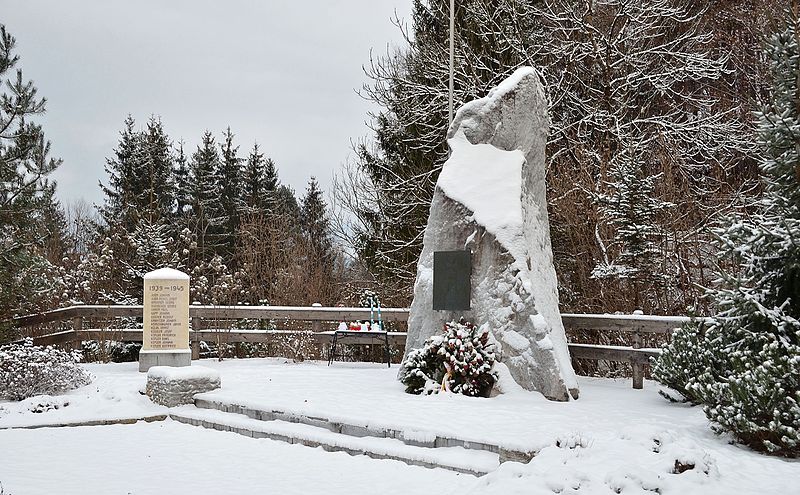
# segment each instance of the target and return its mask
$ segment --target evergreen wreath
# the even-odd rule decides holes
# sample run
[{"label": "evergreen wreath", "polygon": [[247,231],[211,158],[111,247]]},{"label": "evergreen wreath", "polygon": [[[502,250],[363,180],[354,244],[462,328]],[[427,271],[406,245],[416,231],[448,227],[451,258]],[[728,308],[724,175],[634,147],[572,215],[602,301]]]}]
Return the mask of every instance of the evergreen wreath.
[{"label": "evergreen wreath", "polygon": [[442,334],[428,338],[422,348],[411,351],[401,366],[400,380],[406,387],[406,392],[414,394],[432,394],[441,391],[449,391],[466,395],[487,397],[497,380],[497,376],[493,369],[495,361],[494,345],[486,324],[480,328],[462,318],[458,322],[452,321],[444,325]]}]

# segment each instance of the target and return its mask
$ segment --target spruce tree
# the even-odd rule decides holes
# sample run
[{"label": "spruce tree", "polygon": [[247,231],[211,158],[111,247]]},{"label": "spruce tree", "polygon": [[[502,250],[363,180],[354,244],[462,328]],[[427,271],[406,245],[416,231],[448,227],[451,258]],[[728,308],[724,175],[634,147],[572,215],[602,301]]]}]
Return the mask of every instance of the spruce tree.
[{"label": "spruce tree", "polygon": [[330,221],[322,192],[316,179],[312,175],[301,203],[301,229],[316,261],[325,264],[330,264],[332,257],[332,245],[330,237]]},{"label": "spruce tree", "polygon": [[138,166],[135,160],[140,157],[137,153],[140,143],[140,135],[135,128],[135,120],[129,114],[124,123],[124,128],[121,132],[118,145],[113,151],[115,156],[106,159],[105,169],[107,176],[107,184],[99,184],[105,196],[104,204],[99,207],[99,212],[104,224],[102,229],[105,234],[116,225],[123,231],[131,231],[135,228],[137,211],[134,198],[142,185],[134,183]]},{"label": "spruce tree", "polygon": [[244,210],[249,214],[256,214],[263,211],[264,191],[264,178],[265,172],[264,168],[265,160],[263,153],[260,152],[258,144],[255,143],[245,162],[244,168],[242,174],[242,194],[241,194]]},{"label": "spruce tree", "polygon": [[174,185],[174,158],[172,152],[172,145],[159,118],[151,117],[145,130],[142,134],[141,146],[143,183],[146,187],[139,194],[138,207],[145,213],[151,223],[159,220],[166,225],[170,225],[170,220],[175,208],[176,197]]},{"label": "spruce tree", "polygon": [[219,220],[220,231],[219,236],[219,253],[226,262],[231,262],[235,245],[236,234],[240,221],[240,215],[244,208],[241,195],[242,179],[242,160],[238,156],[238,147],[233,144],[234,136],[229,126],[223,134],[224,142],[220,146],[221,155],[218,169],[215,172],[215,180],[219,195],[218,199],[220,215]]},{"label": "spruce tree", "polygon": [[[174,160],[171,143],[159,118],[152,117],[143,131],[136,130],[134,119],[128,115],[113,157],[107,159],[108,184],[100,186],[105,194],[105,202],[99,209],[103,222],[99,230],[102,238],[107,238],[114,255],[115,262],[107,268],[118,282],[118,288],[107,293],[116,301],[138,300],[142,294],[142,276],[151,268],[163,265],[163,257],[150,260],[143,259],[143,254],[152,250],[143,250],[141,246],[165,243],[176,235],[177,231],[172,221],[175,207],[174,176]],[[145,239],[145,235],[155,235],[154,239]]]},{"label": "spruce tree", "polygon": [[[40,303],[48,306],[53,303],[34,297],[41,286],[53,285],[41,277],[49,278],[45,269],[31,274],[32,267],[39,266],[47,268],[49,264],[43,254],[43,246],[50,236],[45,222],[55,202],[53,195],[55,184],[48,180],[49,175],[60,165],[60,160],[49,157],[50,143],[46,140],[41,126],[35,122],[36,117],[44,113],[47,100],[38,96],[32,81],[26,81],[20,69],[13,71],[20,58],[14,54],[15,40],[6,30],[4,25],[0,24],[0,108],[0,321],[22,311],[41,310],[47,307],[31,307]],[[0,327],[0,343],[10,335]]]},{"label": "spruce tree", "polygon": [[195,236],[198,247],[198,255],[203,260],[209,260],[216,254],[219,247],[219,237],[221,222],[223,214],[219,206],[220,191],[216,178],[217,172],[220,167],[220,159],[216,144],[211,132],[207,131],[203,135],[201,143],[191,157],[188,186],[191,196],[191,209],[190,228]]},{"label": "spruce tree", "polygon": [[189,184],[190,172],[187,158],[184,151],[184,142],[180,141],[175,152],[175,156],[173,178],[173,186],[175,191],[176,207],[175,213],[179,219],[185,216],[191,207],[191,194],[189,188]]},{"label": "spruce tree", "polygon": [[271,158],[265,158],[256,142],[245,163],[242,175],[242,201],[244,210],[250,214],[266,214],[274,209],[279,181],[275,164]]},{"label": "spruce tree", "polygon": [[770,37],[767,48],[773,79],[770,101],[758,115],[759,141],[764,154],[760,165],[765,191],[754,213],[741,215],[720,229],[718,245],[725,260],[734,266],[735,271],[720,271],[720,285],[708,292],[718,311],[707,329],[690,326],[682,330],[664,351],[654,370],[654,376],[662,382],[679,390],[704,406],[704,410],[716,430],[730,433],[742,443],[774,454],[795,457],[800,455],[800,305],[800,143],[800,49],[797,14],[786,10],[788,21],[784,30]]},{"label": "spruce tree", "polygon": [[296,198],[294,189],[288,185],[282,184],[276,188],[274,198],[270,207],[270,214],[276,216],[284,217],[292,223],[294,231],[298,229],[302,214],[301,207]]},{"label": "spruce tree", "polygon": [[329,216],[322,192],[315,178],[311,177],[306,192],[301,201],[300,214],[301,240],[304,247],[305,261],[304,265],[306,278],[304,285],[307,289],[308,302],[319,302],[331,304],[335,296],[335,264],[336,258],[331,239]]},{"label": "spruce tree", "polygon": [[645,309],[652,312],[651,307],[643,308],[651,285],[656,282],[663,271],[659,265],[663,232],[659,227],[659,215],[673,205],[657,198],[655,194],[656,186],[661,174],[647,175],[646,164],[640,162],[642,155],[636,145],[630,145],[616,155],[610,166],[610,181],[606,184],[607,192],[594,194],[594,198],[599,207],[601,217],[613,233],[613,238],[607,247],[601,242],[603,257],[592,272],[592,276],[598,278],[617,278],[629,284],[629,299],[634,309]]}]

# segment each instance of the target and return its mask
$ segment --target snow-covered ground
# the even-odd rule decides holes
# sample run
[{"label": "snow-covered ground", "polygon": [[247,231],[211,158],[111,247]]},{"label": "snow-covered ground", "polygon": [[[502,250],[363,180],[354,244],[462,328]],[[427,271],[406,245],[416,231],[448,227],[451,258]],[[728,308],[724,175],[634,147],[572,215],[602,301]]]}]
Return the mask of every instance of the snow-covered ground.
[{"label": "snow-covered ground", "polygon": [[[279,493],[457,493],[572,493],[785,494],[800,493],[800,462],[759,455],[711,433],[701,409],[662,400],[654,383],[647,382],[644,390],[631,390],[629,381],[580,378],[581,399],[568,403],[549,402],[537,394],[514,390],[490,400],[449,395],[423,397],[407,395],[395,377],[397,369],[368,364],[335,363],[331,368],[320,362],[293,364],[277,359],[202,361],[202,365],[220,370],[223,387],[204,396],[256,407],[299,412],[330,419],[493,443],[520,450],[538,450],[538,454],[530,464],[504,463],[497,471],[481,478],[409,466],[395,461],[377,460],[197,428],[170,421],[117,426],[0,430],[0,479],[7,494],[48,493],[212,493],[263,490]],[[158,415],[167,412],[139,394],[146,376],[137,372],[136,363],[85,366],[96,378],[93,384],[60,397],[31,399],[18,403],[0,402],[0,428]],[[36,414],[29,409],[47,402],[69,405]]]},{"label": "snow-covered ground", "polygon": [[144,495],[323,494],[337,495],[380,494],[423,494],[433,487],[466,488],[475,482],[475,477],[443,470],[409,466],[398,461],[374,460],[364,456],[352,456],[269,440],[248,438],[233,433],[202,429],[169,420],[163,422],[95,427],[55,428],[0,431],[0,479],[7,495],[120,494]]}]

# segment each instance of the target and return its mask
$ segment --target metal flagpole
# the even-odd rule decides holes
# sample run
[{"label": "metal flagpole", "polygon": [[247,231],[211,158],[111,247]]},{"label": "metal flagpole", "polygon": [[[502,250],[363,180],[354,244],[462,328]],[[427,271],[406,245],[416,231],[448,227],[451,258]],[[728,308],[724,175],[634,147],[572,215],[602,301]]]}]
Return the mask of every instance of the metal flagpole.
[{"label": "metal flagpole", "polygon": [[454,8],[455,0],[450,0],[450,26],[449,24],[450,32],[449,43],[450,47],[449,82],[449,125],[451,125],[453,121],[453,99],[454,77]]}]

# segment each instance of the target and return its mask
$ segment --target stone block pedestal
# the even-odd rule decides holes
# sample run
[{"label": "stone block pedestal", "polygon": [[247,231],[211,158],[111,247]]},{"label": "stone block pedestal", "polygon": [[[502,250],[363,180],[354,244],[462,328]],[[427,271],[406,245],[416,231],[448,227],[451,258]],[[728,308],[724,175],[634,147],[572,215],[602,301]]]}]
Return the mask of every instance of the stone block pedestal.
[{"label": "stone block pedestal", "polygon": [[200,366],[180,367],[156,366],[149,369],[147,377],[146,394],[154,403],[170,407],[193,403],[195,395],[219,388],[221,384],[219,372],[213,369]]},{"label": "stone block pedestal", "polygon": [[191,349],[184,350],[141,350],[139,356],[139,372],[147,372],[151,367],[158,366],[183,367],[191,365]]}]

